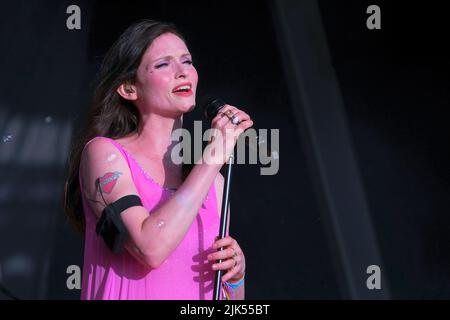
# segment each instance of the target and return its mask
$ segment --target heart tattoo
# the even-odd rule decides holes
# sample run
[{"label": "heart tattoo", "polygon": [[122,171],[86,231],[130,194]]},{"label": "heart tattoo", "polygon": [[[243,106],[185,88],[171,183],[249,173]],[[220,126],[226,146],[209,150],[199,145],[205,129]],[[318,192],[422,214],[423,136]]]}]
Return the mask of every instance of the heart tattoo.
[{"label": "heart tattoo", "polygon": [[109,194],[112,190],[116,184],[118,179],[122,174],[123,173],[115,171],[117,172],[109,172],[98,178],[97,181],[99,192],[101,188],[102,193],[103,192]]}]

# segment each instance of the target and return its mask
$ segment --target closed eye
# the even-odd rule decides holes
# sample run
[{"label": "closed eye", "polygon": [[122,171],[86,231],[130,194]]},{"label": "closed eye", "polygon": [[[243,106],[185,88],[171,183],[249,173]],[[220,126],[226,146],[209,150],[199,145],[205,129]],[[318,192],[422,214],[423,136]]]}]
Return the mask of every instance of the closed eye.
[{"label": "closed eye", "polygon": [[[170,65],[166,62],[159,64],[154,67],[158,69],[165,66],[166,66]],[[192,60],[187,60],[182,63],[187,64],[191,65],[193,64]]]}]

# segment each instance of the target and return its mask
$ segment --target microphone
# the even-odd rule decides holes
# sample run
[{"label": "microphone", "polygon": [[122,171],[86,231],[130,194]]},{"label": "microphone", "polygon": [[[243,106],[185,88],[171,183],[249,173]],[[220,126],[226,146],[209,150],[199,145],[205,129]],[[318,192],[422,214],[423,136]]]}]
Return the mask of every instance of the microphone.
[{"label": "microphone", "polygon": [[[206,118],[211,121],[226,104],[223,100],[213,95],[208,94],[201,99],[199,104]],[[268,154],[267,156],[274,159],[278,159],[277,152],[272,153],[271,150],[268,150],[266,145],[267,143],[264,139],[260,139],[259,135],[256,135],[257,145],[256,145],[250,140],[245,140],[245,144],[251,149],[256,152],[258,152],[258,146],[263,147],[267,150]]]},{"label": "microphone", "polygon": [[[225,175],[222,206],[219,233],[219,238],[224,238],[226,234],[226,221],[228,220],[229,194],[231,174],[231,170],[233,161],[230,161],[227,166],[227,171]],[[204,113],[204,116],[211,121],[226,104],[224,101],[217,97],[212,95],[206,95],[201,99],[199,104]],[[215,301],[220,299],[220,294],[222,270],[218,270],[215,275],[213,296]],[[259,139],[258,134],[256,137],[258,142],[256,147],[251,141],[244,139],[245,144],[258,154],[258,146],[265,145],[266,141]],[[266,148],[268,155],[271,159],[278,159],[278,153],[269,151]],[[223,260],[219,259],[219,263]],[[219,249],[223,251],[223,248]]]}]

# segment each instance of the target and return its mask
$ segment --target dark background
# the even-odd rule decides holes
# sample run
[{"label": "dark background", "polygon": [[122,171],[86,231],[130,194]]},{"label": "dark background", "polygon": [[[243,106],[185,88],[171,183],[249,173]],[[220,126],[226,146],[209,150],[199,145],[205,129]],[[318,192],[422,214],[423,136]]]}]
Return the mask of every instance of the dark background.
[{"label": "dark background", "polygon": [[[441,2],[414,4],[403,1],[346,1],[346,6],[341,6],[335,1],[319,1],[328,38],[333,61],[342,90],[355,149],[383,259],[388,272],[392,297],[397,298],[428,299],[450,298],[449,276],[450,268],[450,174],[449,129],[450,75],[449,50],[447,38],[449,27],[446,7]],[[361,14],[369,4],[379,4],[382,12],[382,29],[374,32],[364,28],[365,18]]]},{"label": "dark background", "polygon": [[[0,242],[0,283],[20,298],[41,299],[78,299],[80,290],[68,290],[66,285],[68,265],[82,265],[83,251],[82,240],[65,221],[61,199],[67,167],[66,159],[71,137],[83,118],[102,55],[129,24],[141,18],[149,18],[174,22],[185,35],[200,77],[198,95],[212,91],[252,115],[256,128],[280,128],[280,170],[276,176],[261,176],[257,165],[237,165],[233,176],[231,233],[239,242],[247,257],[247,299],[338,299],[343,297],[338,285],[342,276],[333,266],[332,258],[307,164],[303,144],[295,122],[273,20],[271,1],[198,1],[190,3],[173,1],[42,1],[3,2],[0,22],[1,66],[0,105]],[[334,1],[318,1],[332,60],[342,93],[352,141],[384,264],[384,279],[389,283],[392,298],[432,299],[450,297],[449,179],[448,125],[449,77],[448,49],[445,45],[447,32],[445,9],[439,2],[418,6],[400,2]],[[366,7],[371,4],[380,5],[382,13],[382,29],[374,31],[366,29]],[[66,28],[66,8],[73,3],[81,7],[82,29],[71,31]],[[185,124],[203,118],[198,109],[186,116]],[[0,298],[8,298],[0,292]]]}]

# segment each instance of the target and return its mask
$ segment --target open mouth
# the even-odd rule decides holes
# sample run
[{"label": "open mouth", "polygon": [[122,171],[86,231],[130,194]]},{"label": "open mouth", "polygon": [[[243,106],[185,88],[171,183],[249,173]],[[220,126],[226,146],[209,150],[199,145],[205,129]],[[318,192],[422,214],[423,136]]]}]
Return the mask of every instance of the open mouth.
[{"label": "open mouth", "polygon": [[172,91],[172,92],[177,95],[184,96],[188,96],[192,95],[192,88],[191,84],[182,84],[178,86]]}]

